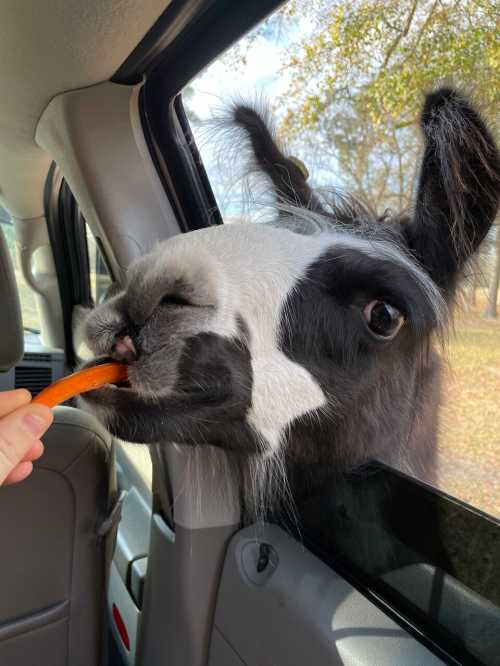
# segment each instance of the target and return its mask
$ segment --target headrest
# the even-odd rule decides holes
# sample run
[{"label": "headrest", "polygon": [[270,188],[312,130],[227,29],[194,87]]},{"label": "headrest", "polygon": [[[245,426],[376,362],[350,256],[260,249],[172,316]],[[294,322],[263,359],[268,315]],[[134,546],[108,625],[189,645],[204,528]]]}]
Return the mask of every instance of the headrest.
[{"label": "headrest", "polygon": [[9,251],[3,232],[0,229],[0,372],[9,370],[22,358],[24,347],[24,339],[22,318],[17,285]]}]

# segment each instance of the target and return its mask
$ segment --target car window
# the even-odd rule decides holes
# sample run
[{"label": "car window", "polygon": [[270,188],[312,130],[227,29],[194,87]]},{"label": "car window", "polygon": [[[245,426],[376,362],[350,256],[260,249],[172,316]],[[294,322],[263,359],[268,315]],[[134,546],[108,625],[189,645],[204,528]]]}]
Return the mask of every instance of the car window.
[{"label": "car window", "polygon": [[105,299],[107,292],[113,281],[110,272],[107,267],[104,256],[93,235],[88,225],[85,222],[85,228],[88,254],[89,264],[89,276],[91,296],[94,304],[100,304]]},{"label": "car window", "polygon": [[[493,3],[461,2],[355,0],[351,3],[317,0],[306,5],[292,0],[243,38],[196,77],[183,91],[183,104],[224,223],[260,222],[269,219],[269,186],[258,181],[248,183],[239,169],[243,161],[218,131],[217,121],[225,104],[242,99],[269,105],[277,122],[277,130],[289,153],[303,161],[309,172],[309,182],[316,187],[344,188],[382,212],[386,209],[403,210],[410,206],[416,183],[418,158],[421,147],[418,115],[424,92],[447,77],[470,91],[490,122],[498,105],[499,75],[495,57],[497,46]],[[460,293],[460,306],[456,312],[455,328],[444,353],[446,359],[439,432],[438,488],[494,516],[500,516],[500,321],[499,283],[500,271],[500,230],[496,225],[483,245],[478,259]]]},{"label": "car window", "polygon": [[365,592],[376,603],[383,601],[400,612],[401,616],[430,639],[434,647],[438,646],[458,660],[449,663],[496,665],[500,651],[500,636],[498,629],[500,614],[500,583],[498,575],[498,555],[500,547],[500,523],[493,519],[423,484],[409,483],[405,476],[383,465],[373,464],[362,471],[344,478],[335,477],[327,478],[320,491],[312,493],[297,509],[300,520],[300,534],[286,515],[282,521],[321,559]]},{"label": "car window", "polygon": [[[446,79],[469,93],[499,138],[495,115],[499,99],[498,40],[493,2],[413,0],[314,0],[308,4],[290,0],[193,79],[183,91],[182,100],[193,136],[224,223],[261,223],[274,215],[269,184],[253,173],[244,174],[245,156],[223,127],[229,103],[247,101],[270,109],[286,153],[302,161],[313,187],[348,191],[377,212],[409,210],[416,190],[422,145],[419,120],[424,94]],[[500,647],[497,628],[499,615],[498,554],[500,546],[500,322],[500,229],[494,225],[462,284],[452,332],[444,345],[436,475],[433,487],[377,462],[345,475],[314,468],[314,462],[297,463],[294,474],[320,479],[282,514],[267,516],[285,527],[326,563],[332,566],[421,640],[427,640],[450,663],[497,664]]]},{"label": "car window", "polygon": [[34,293],[24,279],[20,268],[16,245],[15,231],[13,222],[8,214],[4,209],[0,208],[0,224],[10,252],[14,269],[21,304],[23,324],[26,335],[35,334],[40,334],[40,317]]}]

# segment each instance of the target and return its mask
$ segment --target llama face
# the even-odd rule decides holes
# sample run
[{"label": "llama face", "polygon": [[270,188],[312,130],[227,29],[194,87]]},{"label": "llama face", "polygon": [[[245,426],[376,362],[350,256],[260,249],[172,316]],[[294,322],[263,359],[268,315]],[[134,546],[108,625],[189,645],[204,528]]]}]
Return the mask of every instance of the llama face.
[{"label": "llama face", "polygon": [[[106,388],[89,396],[108,409],[109,426],[122,436],[138,441],[155,441],[149,420],[140,418],[142,401],[158,404],[195,395],[198,401],[229,403],[252,443],[251,450],[273,451],[285,443],[287,430],[298,420],[316,418],[345,419],[346,393],[352,402],[353,387],[375,383],[387,360],[403,346],[419,347],[419,336],[426,336],[440,321],[446,308],[439,291],[423,270],[394,242],[364,238],[341,230],[306,236],[266,225],[216,227],[183,235],[169,240],[131,267],[126,290],[95,310],[87,322],[88,340],[96,355],[128,360],[130,388]],[[195,440],[198,426],[194,418],[189,438]],[[124,420],[135,414],[133,432]],[[177,442],[186,435],[179,432]]]},{"label": "llama face", "polygon": [[[351,216],[321,209],[303,182],[296,186],[305,207],[281,206],[281,225],[244,225],[213,227],[171,238],[131,267],[124,290],[89,314],[86,337],[99,362],[109,357],[128,361],[130,387],[106,387],[83,397],[117,436],[130,441],[215,445],[245,453],[272,457],[283,452],[299,460],[357,464],[385,449],[400,451],[425,410],[421,384],[429,367],[425,354],[432,332],[443,325],[460,268],[486,233],[494,217],[498,200],[498,155],[485,127],[464,100],[448,90],[428,98],[422,120],[427,140],[415,217],[392,223],[364,216],[361,224],[355,213],[362,207],[351,206]],[[257,157],[280,193],[279,174],[289,166],[284,156],[276,174],[276,145],[272,146],[273,161],[265,158],[266,141],[255,144],[257,130],[253,126],[247,129]],[[293,182],[291,165],[286,178],[287,188]],[[458,130],[455,138],[449,128],[453,119]]]}]

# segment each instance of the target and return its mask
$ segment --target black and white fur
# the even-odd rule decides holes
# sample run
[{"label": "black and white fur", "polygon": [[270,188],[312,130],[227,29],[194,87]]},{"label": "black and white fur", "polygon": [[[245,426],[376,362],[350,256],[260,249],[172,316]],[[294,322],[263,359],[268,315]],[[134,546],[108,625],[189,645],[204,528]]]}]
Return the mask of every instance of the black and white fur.
[{"label": "black and white fur", "polygon": [[[145,443],[172,442],[193,446],[214,445],[233,452],[252,472],[257,493],[260,479],[294,478],[294,465],[311,464],[315,470],[349,470],[375,457],[430,481],[435,467],[440,361],[431,348],[431,337],[445,329],[460,273],[486,235],[496,215],[499,198],[499,156],[493,140],[481,118],[466,99],[451,89],[442,89],[427,96],[421,118],[425,144],[413,217],[378,218],[347,197],[328,206],[309,188],[299,168],[283,154],[263,118],[251,108],[236,106],[232,122],[242,130],[257,166],[270,178],[277,195],[277,223],[212,227],[171,238],[130,268],[125,289],[91,312],[86,324],[88,343],[99,360],[110,357],[128,360],[130,387],[108,387],[86,394],[84,401],[104,420],[108,428],[124,440]],[[381,300],[399,310],[406,320],[394,339],[380,339],[369,330],[364,313],[368,303]]]}]

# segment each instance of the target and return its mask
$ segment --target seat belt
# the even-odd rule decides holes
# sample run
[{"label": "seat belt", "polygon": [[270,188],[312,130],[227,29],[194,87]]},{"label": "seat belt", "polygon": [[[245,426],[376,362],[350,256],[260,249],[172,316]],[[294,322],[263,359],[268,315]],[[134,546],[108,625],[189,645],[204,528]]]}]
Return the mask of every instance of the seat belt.
[{"label": "seat belt", "polygon": [[100,666],[108,666],[109,646],[109,634],[108,593],[111,566],[115,548],[118,528],[121,518],[123,504],[127,491],[118,492],[116,473],[116,441],[113,436],[109,452],[107,509],[105,518],[99,527],[97,532],[98,542],[103,545],[104,553],[104,572],[102,614],[102,644],[100,662]]}]

